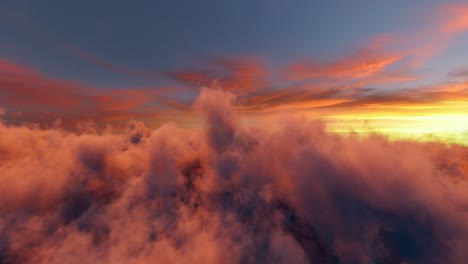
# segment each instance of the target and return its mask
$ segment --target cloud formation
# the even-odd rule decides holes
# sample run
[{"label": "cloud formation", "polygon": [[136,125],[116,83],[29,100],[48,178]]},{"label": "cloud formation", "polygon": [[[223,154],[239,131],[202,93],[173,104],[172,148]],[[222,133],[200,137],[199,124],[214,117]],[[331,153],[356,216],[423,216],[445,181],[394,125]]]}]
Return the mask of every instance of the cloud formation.
[{"label": "cloud formation", "polygon": [[129,123],[124,134],[110,131],[73,133],[59,128],[43,129],[25,126],[0,125],[0,253],[0,263],[337,263],[466,263],[468,243],[468,199],[467,195],[468,151],[466,146],[406,141],[389,142],[385,137],[374,135],[363,139],[355,135],[343,136],[326,133],[324,122],[295,117],[278,117],[273,127],[242,127],[233,109],[236,96],[219,90],[203,89],[195,104],[196,111],[204,118],[206,125],[203,131],[185,130],[169,123],[153,131],[136,121]]},{"label": "cloud formation", "polygon": [[[441,5],[426,12],[417,26],[409,26],[406,31],[394,32],[385,32],[370,39],[332,59],[318,60],[313,58],[279,63],[269,63],[266,58],[253,56],[234,56],[205,60],[190,67],[179,66],[174,69],[159,72],[134,70],[98,59],[69,44],[50,42],[61,49],[98,66],[116,73],[150,81],[163,81],[174,85],[170,87],[130,87],[117,89],[110,87],[92,87],[82,82],[53,78],[31,68],[7,61],[0,61],[0,105],[4,110],[3,120],[14,123],[31,122],[52,125],[58,120],[68,129],[75,129],[78,124],[91,120],[104,127],[108,124],[119,126],[131,119],[145,120],[148,126],[153,128],[168,120],[176,121],[185,126],[191,126],[194,122],[191,106],[200,87],[209,87],[232,92],[240,96],[234,106],[235,111],[255,120],[284,111],[301,112],[328,117],[336,122],[346,117],[348,122],[353,119],[365,120],[382,116],[378,123],[391,122],[385,129],[391,126],[420,133],[432,132],[433,129],[406,129],[405,118],[424,119],[431,115],[438,115],[440,119],[457,118],[457,130],[467,129],[458,125],[467,121],[467,96],[466,70],[460,66],[455,69],[448,69],[449,75],[444,79],[426,82],[425,78],[432,78],[424,68],[427,62],[441,52],[449,42],[467,30],[466,17],[466,5]],[[375,124],[376,130],[383,129],[381,125]],[[445,127],[437,123],[437,127]]]},{"label": "cloud formation", "polygon": [[262,61],[258,58],[250,57],[232,57],[230,58],[224,58],[212,59],[206,67],[206,69],[184,70],[175,71],[166,73],[167,76],[183,84],[197,88],[204,86],[210,86],[215,87],[240,94],[245,94],[260,90],[268,86],[268,73],[264,68]]},{"label": "cloud formation", "polygon": [[322,78],[342,78],[352,80],[352,79],[363,78],[374,76],[380,73],[388,67],[396,63],[404,57],[396,53],[392,54],[390,53],[386,54],[378,49],[377,47],[368,47],[358,51],[351,55],[333,62],[323,64],[312,62],[312,61],[294,64],[289,67],[288,72],[289,78],[296,80],[299,79]]},{"label": "cloud formation", "polygon": [[151,87],[136,87],[124,89],[111,89],[103,87],[91,87],[81,82],[52,78],[34,70],[11,62],[0,60],[0,105],[9,113],[17,113],[13,116],[7,115],[5,119],[16,121],[23,121],[45,123],[51,123],[58,119],[63,120],[63,124],[73,128],[76,123],[91,120],[103,123],[111,123],[116,120],[151,117],[155,119],[165,111],[157,104],[159,96],[183,90],[178,88],[162,87],[155,88]]}]

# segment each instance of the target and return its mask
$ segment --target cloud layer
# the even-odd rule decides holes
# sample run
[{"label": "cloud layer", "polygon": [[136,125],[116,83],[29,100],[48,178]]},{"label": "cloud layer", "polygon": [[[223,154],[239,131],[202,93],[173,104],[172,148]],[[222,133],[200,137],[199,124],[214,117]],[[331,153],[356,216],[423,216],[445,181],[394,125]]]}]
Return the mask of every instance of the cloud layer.
[{"label": "cloud layer", "polygon": [[[59,50],[70,54],[91,64],[136,81],[133,86],[129,82],[127,87],[96,87],[83,81],[61,79],[37,69],[0,58],[0,116],[7,123],[37,122],[44,126],[52,126],[58,119],[64,128],[74,130],[78,124],[94,121],[100,128],[109,124],[118,127],[132,119],[144,120],[148,127],[154,128],[169,120],[186,127],[195,126],[197,122],[193,118],[191,105],[202,86],[228,91],[240,95],[233,109],[252,122],[266,120],[280,112],[298,112],[327,118],[336,125],[332,130],[339,131],[360,130],[363,122],[376,131],[400,134],[420,134],[437,133],[445,138],[453,132],[460,138],[460,131],[466,130],[468,93],[466,66],[460,63],[437,62],[448,52],[457,52],[453,46],[463,46],[463,37],[468,29],[468,5],[454,5],[445,3],[429,9],[422,9],[420,14],[413,14],[415,23],[402,30],[381,33],[362,40],[328,58],[314,58],[304,54],[301,58],[279,61],[260,54],[241,54],[189,61],[171,68],[155,70],[137,70],[113,64],[87,53],[74,45],[55,40],[46,34],[42,37]],[[435,69],[437,64],[443,65],[442,69]],[[45,30],[34,30],[39,35]],[[467,144],[466,140],[455,140]]]},{"label": "cloud layer", "polygon": [[280,117],[268,128],[241,126],[234,111],[235,95],[217,90],[203,89],[195,104],[195,109],[207,122],[203,131],[188,131],[168,123],[155,130],[147,129],[143,123],[135,121],[129,123],[125,134],[110,131],[74,133],[57,128],[43,130],[33,126],[0,125],[0,263],[466,263],[468,243],[468,196],[466,178],[468,174],[468,150],[465,146],[405,141],[390,142],[382,136],[372,135],[364,139],[355,135],[343,136],[327,133],[323,122],[294,117]]}]

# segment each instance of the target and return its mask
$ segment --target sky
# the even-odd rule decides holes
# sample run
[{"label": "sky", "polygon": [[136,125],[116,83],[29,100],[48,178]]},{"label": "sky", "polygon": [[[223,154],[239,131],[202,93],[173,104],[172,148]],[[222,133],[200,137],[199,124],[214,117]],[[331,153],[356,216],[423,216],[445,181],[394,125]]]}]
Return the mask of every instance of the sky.
[{"label": "sky", "polygon": [[468,3],[464,1],[394,1],[385,3],[367,0],[353,1],[287,1],[224,1],[206,0],[188,3],[184,1],[102,1],[98,2],[86,0],[72,3],[58,0],[7,0],[0,3],[0,69],[1,73],[0,102],[4,120],[13,123],[29,122],[52,123],[58,120],[65,126],[74,127],[77,123],[91,121],[100,124],[122,124],[131,119],[143,120],[152,127],[171,121],[190,127],[200,122],[193,116],[191,105],[202,87],[214,87],[230,91],[238,96],[238,111],[244,114],[246,124],[264,122],[278,113],[299,113],[315,118],[326,118],[333,131],[373,131],[420,136],[427,133],[463,138],[467,128],[467,85]]},{"label": "sky", "polygon": [[152,263],[237,264],[356,264],[394,263],[465,264],[468,257],[468,48],[468,1],[280,0],[118,1],[0,0],[0,263],[92,263],[139,264]]}]

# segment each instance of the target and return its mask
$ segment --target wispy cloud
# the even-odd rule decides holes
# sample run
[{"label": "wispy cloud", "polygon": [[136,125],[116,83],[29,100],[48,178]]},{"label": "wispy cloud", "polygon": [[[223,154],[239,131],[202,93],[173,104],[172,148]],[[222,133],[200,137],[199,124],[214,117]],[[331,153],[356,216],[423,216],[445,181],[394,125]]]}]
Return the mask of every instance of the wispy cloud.
[{"label": "wispy cloud", "polygon": [[211,86],[241,94],[250,93],[265,88],[267,85],[268,74],[261,59],[253,57],[231,57],[229,58],[219,58],[209,60],[205,68],[189,70],[182,70],[165,73],[168,77],[195,88],[199,88],[203,86]]},{"label": "wispy cloud", "polygon": [[[141,87],[126,89],[110,89],[88,86],[76,81],[71,81],[51,78],[26,67],[0,60],[0,104],[7,109],[22,112],[21,117],[38,121],[45,115],[51,118],[60,118],[68,124],[68,121],[93,120],[99,122],[132,118],[141,118],[151,116],[156,117],[160,114],[156,104],[160,95],[178,91],[182,89],[160,87],[156,88],[148,87]],[[15,121],[21,120],[20,116],[14,116]],[[144,110],[153,107],[151,111]]]},{"label": "wispy cloud", "polygon": [[1,104],[9,113],[21,112],[24,119],[33,120],[42,113],[50,119],[61,118],[64,122],[94,119],[98,122],[112,122],[136,118],[159,120],[192,120],[193,116],[191,105],[198,90],[204,86],[236,93],[235,110],[253,119],[286,111],[299,112],[310,115],[361,118],[380,115],[394,118],[413,114],[415,119],[423,115],[439,114],[450,115],[466,115],[467,88],[463,78],[464,70],[456,70],[445,80],[430,84],[421,84],[428,73],[420,70],[426,61],[440,52],[453,37],[465,31],[466,6],[441,6],[422,16],[422,23],[403,32],[387,32],[373,37],[360,48],[332,60],[305,59],[291,62],[272,68],[267,59],[253,56],[235,56],[207,60],[203,63],[159,73],[134,71],[99,60],[71,46],[64,45],[66,51],[97,65],[115,72],[139,78],[161,78],[175,82],[174,88],[151,87],[130,87],[126,89],[116,89],[100,87],[90,87],[80,82],[50,78],[32,69],[5,61],[0,62]]},{"label": "wispy cloud", "polygon": [[468,30],[468,5],[458,4],[460,5],[446,5],[441,7],[438,12],[441,17],[441,22],[439,28],[440,32],[449,35],[454,35]]},{"label": "wispy cloud", "polygon": [[351,80],[355,79],[372,77],[382,73],[385,69],[403,59],[403,55],[393,54],[387,54],[372,48],[364,48],[344,58],[328,63],[321,63],[310,61],[296,63],[289,66],[287,72],[288,77],[293,80],[310,79],[322,79],[339,78]]}]

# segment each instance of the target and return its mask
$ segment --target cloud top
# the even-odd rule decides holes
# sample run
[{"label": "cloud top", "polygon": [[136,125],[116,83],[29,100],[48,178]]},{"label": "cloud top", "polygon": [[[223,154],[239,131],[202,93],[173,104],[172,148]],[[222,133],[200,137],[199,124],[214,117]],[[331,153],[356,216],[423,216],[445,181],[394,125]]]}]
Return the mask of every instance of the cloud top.
[{"label": "cloud top", "polygon": [[147,129],[143,123],[134,121],[128,124],[126,135],[108,131],[98,134],[91,130],[77,134],[58,128],[42,129],[32,126],[0,125],[0,263],[330,263],[463,263],[467,259],[468,233],[467,194],[468,150],[465,146],[405,141],[391,142],[377,134],[365,138],[330,134],[325,131],[325,123],[296,117],[279,118],[269,128],[241,126],[238,122],[231,103],[237,99],[230,93],[217,90],[203,89],[194,106],[205,117],[206,127],[204,131],[187,131],[169,123],[155,130]]}]

